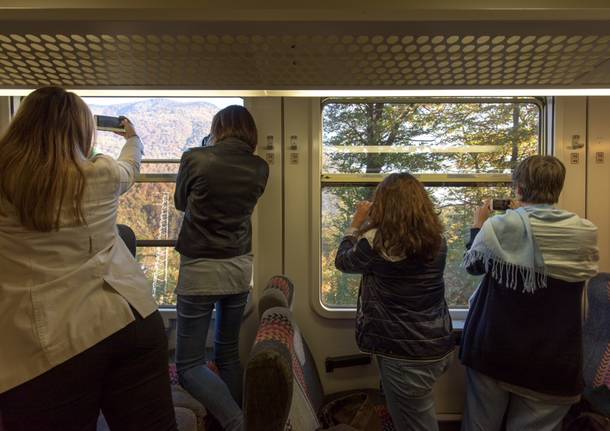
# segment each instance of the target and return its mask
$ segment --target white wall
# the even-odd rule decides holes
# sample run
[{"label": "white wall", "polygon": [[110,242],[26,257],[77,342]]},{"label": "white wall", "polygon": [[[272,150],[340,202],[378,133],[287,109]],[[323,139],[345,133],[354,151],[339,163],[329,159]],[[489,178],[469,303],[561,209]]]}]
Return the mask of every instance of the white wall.
[{"label": "white wall", "polygon": [[[563,161],[566,168],[566,178],[563,191],[560,197],[559,206],[585,217],[586,213],[586,196],[584,192],[586,180],[586,152],[587,130],[586,120],[587,102],[587,97],[566,97],[556,99],[555,107],[556,111],[555,124],[555,156]],[[573,136],[579,136],[578,142],[584,145],[581,149],[571,149]],[[571,163],[570,158],[576,154],[578,158],[578,163]]]},{"label": "white wall", "polygon": [[[600,271],[610,272],[610,230],[608,226],[610,209],[610,141],[610,97],[564,97],[556,99],[555,142],[555,155],[563,161],[567,169],[565,186],[559,202],[561,207],[574,212],[593,221],[598,227],[598,243],[600,251]],[[580,136],[578,140],[583,146],[578,149],[571,148],[574,134]],[[597,161],[595,156],[598,152],[603,154],[603,162]],[[573,159],[578,154],[578,160]]]},{"label": "white wall", "polygon": [[[600,253],[600,260],[599,264],[600,270],[606,272],[610,271],[610,231],[609,227],[610,217],[610,131],[610,97],[588,97],[587,170],[587,192],[586,207],[587,217],[598,226],[598,242]],[[599,152],[603,160],[596,159]]]}]

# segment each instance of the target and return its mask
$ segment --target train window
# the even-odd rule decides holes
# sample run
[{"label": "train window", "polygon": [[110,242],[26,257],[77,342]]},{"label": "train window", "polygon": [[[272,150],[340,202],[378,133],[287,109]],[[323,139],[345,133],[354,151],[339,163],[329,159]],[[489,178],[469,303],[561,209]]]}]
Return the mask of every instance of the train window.
[{"label": "train window", "polygon": [[471,225],[473,208],[485,197],[503,197],[511,195],[511,173],[514,166],[525,157],[539,152],[541,147],[541,103],[535,99],[456,99],[448,101],[447,100],[384,101],[348,100],[328,101],[324,104],[322,114],[321,231],[321,276],[320,299],[326,308],[353,308],[356,302],[359,277],[342,274],[334,268],[334,256],[343,233],[349,225],[357,202],[370,198],[376,185],[390,172],[410,171],[423,182],[440,212],[448,245],[448,255],[445,273],[447,303],[454,309],[467,308],[468,300],[479,280],[466,274],[461,266],[467,232]]},{"label": "train window", "polygon": [[[179,265],[179,255],[173,248],[182,220],[182,213],[174,208],[173,198],[180,157],[186,149],[201,145],[202,138],[208,133],[213,115],[220,109],[232,104],[243,105],[242,98],[168,98],[84,97],[94,115],[125,116],[133,121],[144,144],[144,157],[139,175],[133,188],[120,198],[117,222],[129,225],[135,232],[137,239],[137,260],[151,283],[154,297],[161,306],[174,307],[176,298],[174,292],[178,277]],[[97,132],[95,150],[117,158],[123,143],[122,138],[110,132]]]}]

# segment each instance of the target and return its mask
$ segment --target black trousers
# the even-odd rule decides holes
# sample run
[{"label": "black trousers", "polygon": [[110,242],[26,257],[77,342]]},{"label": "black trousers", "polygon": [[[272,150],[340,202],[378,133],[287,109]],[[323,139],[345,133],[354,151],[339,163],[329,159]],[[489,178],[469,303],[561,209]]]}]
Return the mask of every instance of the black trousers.
[{"label": "black trousers", "polygon": [[101,409],[112,431],[177,431],[171,395],[168,368],[167,341],[161,316],[158,311],[143,320],[134,310],[136,321],[85,351],[39,376],[0,395],[0,431],[95,431],[98,417]]}]

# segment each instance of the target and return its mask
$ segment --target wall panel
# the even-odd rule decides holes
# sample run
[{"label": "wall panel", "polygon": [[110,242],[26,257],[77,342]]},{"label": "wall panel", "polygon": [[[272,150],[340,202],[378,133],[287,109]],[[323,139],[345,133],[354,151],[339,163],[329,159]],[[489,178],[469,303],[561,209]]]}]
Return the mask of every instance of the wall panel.
[{"label": "wall panel", "polygon": [[[570,211],[577,213],[582,217],[586,217],[586,156],[587,126],[586,122],[587,108],[587,97],[564,97],[556,99],[555,108],[556,115],[555,120],[555,155],[566,165],[566,178],[564,188],[560,197],[559,206]],[[573,142],[583,146],[579,148],[573,148]]]},{"label": "wall panel", "polygon": [[587,150],[588,154],[587,161],[587,217],[598,226],[598,242],[600,253],[600,271],[610,272],[610,231],[609,227],[610,217],[610,135],[610,97],[589,97],[588,102],[588,141]]}]

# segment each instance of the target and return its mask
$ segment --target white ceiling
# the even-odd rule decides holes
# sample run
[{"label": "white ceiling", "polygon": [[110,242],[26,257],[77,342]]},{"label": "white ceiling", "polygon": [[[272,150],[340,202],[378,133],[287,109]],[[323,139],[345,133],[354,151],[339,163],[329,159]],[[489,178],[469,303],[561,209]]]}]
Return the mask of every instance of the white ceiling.
[{"label": "white ceiling", "polygon": [[[514,14],[522,10],[506,8],[501,10],[479,9],[481,20],[389,20],[331,21],[226,21],[129,19],[127,14],[119,20],[74,20],[75,16],[88,17],[93,10],[78,9],[73,1],[56,2],[75,13],[70,19],[58,20],[51,13],[69,15],[67,9],[42,8],[42,1],[30,1],[32,9],[6,9],[8,1],[0,0],[0,88],[24,88],[52,84],[76,88],[182,89],[223,90],[373,89],[496,88],[561,88],[610,87],[610,20],[524,20],[493,20],[494,14]],[[582,9],[575,9],[576,2],[556,0],[565,7],[546,12],[564,12],[571,7],[575,18]],[[478,9],[454,8],[453,13],[474,13]],[[396,1],[380,1],[384,8],[398,7]],[[590,15],[595,9],[602,17],[610,8],[585,9]],[[186,0],[176,0],[184,13],[189,5]],[[428,0],[437,7],[446,7],[448,2]],[[544,4],[545,0],[530,0],[532,8]],[[140,8],[140,12],[160,13],[160,9]],[[272,8],[277,2],[265,0],[262,5]],[[45,18],[23,19],[36,13]],[[119,9],[107,9],[106,13],[117,15]],[[131,0],[126,6],[137,6],[138,0]],[[609,3],[590,1],[589,6]],[[97,2],[86,2],[94,9]]]}]

